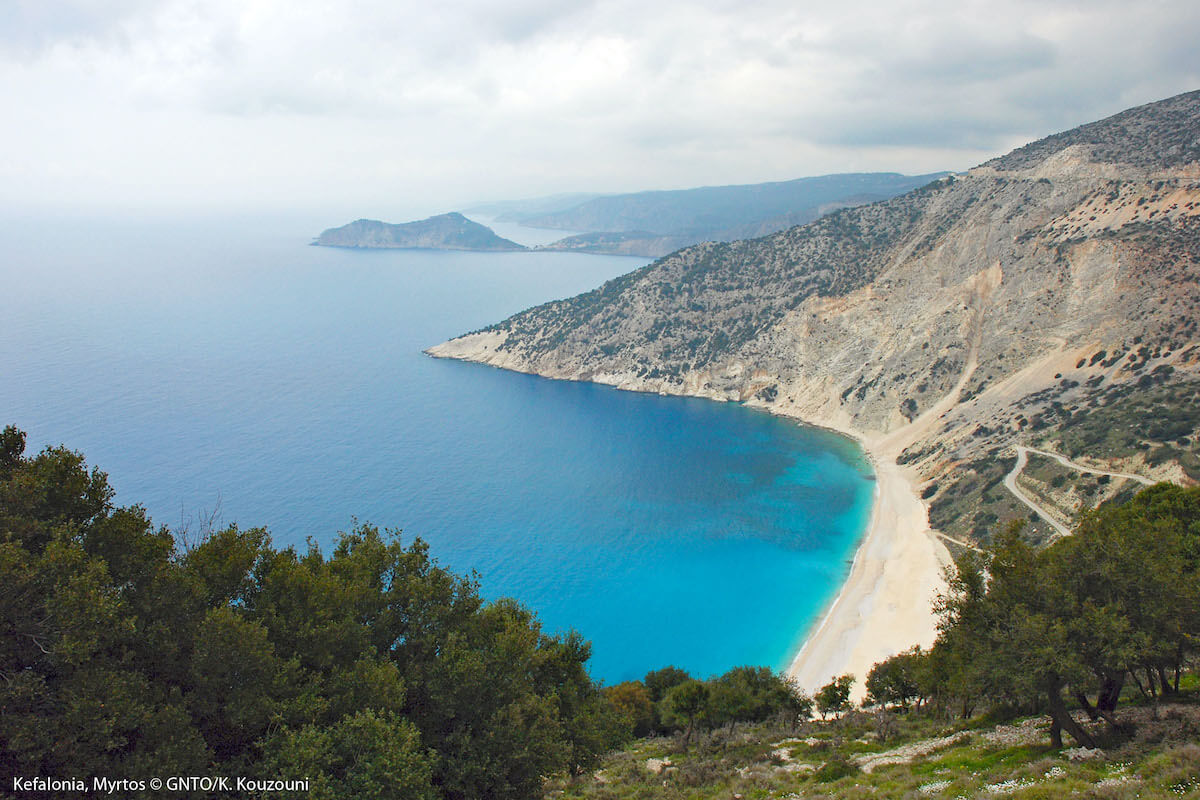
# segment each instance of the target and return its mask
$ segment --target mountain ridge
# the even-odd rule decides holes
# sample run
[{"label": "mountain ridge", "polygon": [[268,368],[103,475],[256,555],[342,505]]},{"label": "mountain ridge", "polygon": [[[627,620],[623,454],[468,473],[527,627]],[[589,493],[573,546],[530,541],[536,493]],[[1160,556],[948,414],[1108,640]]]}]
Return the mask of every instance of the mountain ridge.
[{"label": "mountain ridge", "polygon": [[[544,245],[529,248],[498,236],[487,226],[454,212],[398,225],[365,218],[322,232],[313,243],[318,245],[354,248],[416,248],[482,251],[527,250],[658,257],[702,241],[728,241],[761,236],[813,220],[838,209],[885,199],[947,173],[911,176],[894,173],[851,173],[802,178],[778,182],[606,195],[579,193],[477,205],[467,212],[495,216],[495,221],[515,221],[530,227],[583,231]],[[639,227],[639,223],[653,223],[653,227]]]},{"label": "mountain ridge", "polygon": [[[1200,143],[1200,90],[1152,103],[1032,143],[959,175],[949,176],[898,197],[833,213],[809,224],[752,240],[692,245],[580,296],[538,306],[474,333],[429,349],[431,355],[466,359],[555,378],[596,381],[627,389],[736,401],[877,438],[895,436],[936,406],[948,408],[897,456],[923,480],[934,515],[951,505],[957,514],[940,516],[942,526],[983,543],[996,521],[1022,513],[998,494],[988,467],[1019,443],[1054,447],[1091,416],[1116,412],[1138,392],[1193,385],[1200,372],[1200,287]],[[1149,435],[1084,454],[1118,461],[1154,477],[1195,478],[1196,426],[1175,441]],[[1178,393],[1163,401],[1171,414],[1187,414]],[[1176,455],[1153,464],[1151,456],[1169,445]],[[1032,535],[1049,535],[1034,521]]]},{"label": "mountain ridge", "polygon": [[835,210],[886,199],[923,185],[948,173],[909,176],[896,173],[843,173],[764,183],[698,187],[678,190],[651,190],[625,194],[597,196],[567,208],[545,213],[509,213],[499,218],[534,227],[588,232],[565,238],[539,249],[658,257],[703,241],[729,241],[759,237],[811,221]]},{"label": "mountain ridge", "polygon": [[674,190],[651,190],[595,197],[565,209],[543,214],[521,214],[510,220],[534,227],[601,232],[651,231],[666,235],[698,234],[719,230],[730,230],[793,213],[800,209],[814,209],[850,198],[881,199],[922,185],[943,176],[945,172],[911,176],[894,173],[841,173],[751,184],[708,186]]}]

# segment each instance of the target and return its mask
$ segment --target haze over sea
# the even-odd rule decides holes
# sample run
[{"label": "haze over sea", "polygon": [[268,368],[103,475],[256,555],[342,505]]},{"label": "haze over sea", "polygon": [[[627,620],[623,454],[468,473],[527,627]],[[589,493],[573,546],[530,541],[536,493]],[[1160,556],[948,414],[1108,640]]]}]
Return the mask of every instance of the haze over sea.
[{"label": "haze over sea", "polygon": [[[421,349],[541,302],[585,291],[645,263],[644,259],[553,253],[484,254],[428,251],[355,251],[305,246],[322,226],[309,220],[206,219],[185,221],[27,220],[5,222],[0,315],[0,421],[28,431],[31,451],[63,442],[109,473],[119,504],[142,503],[157,523],[175,527],[217,510],[221,523],[269,527],[276,544],[303,546],[307,536],[326,548],[357,519],[425,538],[440,563],[459,572],[478,570],[485,597],[512,596],[536,610],[548,632],[576,628],[593,642],[592,673],[611,684],[672,663],[704,677],[743,663],[784,667],[810,625],[838,590],[869,517],[873,485],[868,464],[854,442],[733,404],[628,393],[593,385],[554,381],[424,356]],[[528,244],[561,236],[497,225],[497,232]]]}]

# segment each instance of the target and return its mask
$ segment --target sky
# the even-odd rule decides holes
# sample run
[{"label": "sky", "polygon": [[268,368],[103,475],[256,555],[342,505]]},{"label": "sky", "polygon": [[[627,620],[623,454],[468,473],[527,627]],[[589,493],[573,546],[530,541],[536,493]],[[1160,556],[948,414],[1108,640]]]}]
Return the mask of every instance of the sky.
[{"label": "sky", "polygon": [[924,2],[768,0],[441,0],[435,4],[403,0],[0,0],[0,210],[303,212],[398,221],[481,202],[577,191],[617,192],[780,180],[838,172],[963,170],[1033,139],[1200,86],[1200,3],[1190,0]]}]

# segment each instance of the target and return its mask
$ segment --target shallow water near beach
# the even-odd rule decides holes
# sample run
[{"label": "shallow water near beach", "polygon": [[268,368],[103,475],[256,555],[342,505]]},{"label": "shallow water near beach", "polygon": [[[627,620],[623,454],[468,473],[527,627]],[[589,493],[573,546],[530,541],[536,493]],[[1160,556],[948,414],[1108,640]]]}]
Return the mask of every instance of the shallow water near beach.
[{"label": "shallow water near beach", "polygon": [[0,313],[0,422],[27,430],[32,449],[63,442],[108,472],[120,503],[142,503],[159,525],[197,527],[200,518],[269,528],[276,544],[302,547],[309,536],[326,549],[358,519],[428,540],[435,559],[458,572],[477,571],[486,597],[512,596],[535,610],[549,632],[574,627],[593,643],[592,673],[611,684],[671,663],[704,677],[744,663],[784,668],[804,633],[838,590],[869,517],[873,486],[869,464],[853,441],[732,404],[622,392],[600,386],[556,381],[423,356],[422,349],[540,302],[585,291],[646,262],[642,259],[551,253],[484,254],[422,251],[355,251],[306,246],[324,224],[310,219],[129,221],[63,219],[6,221]]}]

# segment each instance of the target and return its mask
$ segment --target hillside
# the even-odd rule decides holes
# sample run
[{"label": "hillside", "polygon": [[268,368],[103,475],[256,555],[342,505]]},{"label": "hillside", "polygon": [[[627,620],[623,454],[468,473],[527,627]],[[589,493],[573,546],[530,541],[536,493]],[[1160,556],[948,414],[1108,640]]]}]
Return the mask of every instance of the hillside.
[{"label": "hillside", "polygon": [[675,235],[662,235],[646,231],[620,231],[585,233],[568,236],[535,249],[549,251],[656,257],[695,243],[691,237]]},{"label": "hillside", "polygon": [[859,203],[868,198],[879,199],[906,191],[929,182],[941,175],[906,176],[893,173],[864,173],[831,175],[757,184],[707,187],[668,191],[651,191],[596,197],[561,211],[542,214],[517,214],[512,220],[525,225],[557,229],[614,232],[648,230],[663,234],[680,234],[731,229],[806,209],[815,215],[820,206],[849,202],[856,196]]},{"label": "hillside", "polygon": [[840,676],[810,696],[767,667],[740,666],[704,679],[669,665],[617,685],[601,686],[586,671],[592,647],[577,631],[546,634],[534,613],[510,599],[485,601],[475,576],[460,577],[440,566],[424,542],[362,524],[338,535],[328,555],[310,540],[305,551],[276,547],[264,528],[156,526],[139,505],[116,507],[106,474],[61,445],[27,455],[25,433],[10,425],[0,432],[0,607],[0,747],[13,774],[13,793],[89,794],[82,776],[95,775],[93,792],[149,798],[157,776],[207,775],[249,797],[287,791],[314,798],[473,800],[688,798],[1026,797],[1200,797],[1196,649],[1200,620],[1200,490],[1161,484],[1099,514],[1073,536],[1039,550],[1008,534],[988,562],[964,560],[941,614],[943,632],[930,650],[913,649],[873,666],[865,678],[869,701],[860,709],[850,702],[851,676]]},{"label": "hillside", "polygon": [[[630,389],[736,401],[857,433],[869,442],[886,443],[922,490],[934,524],[952,535],[984,544],[1005,518],[1032,517],[1029,535],[1043,539],[1054,531],[1001,485],[1021,443],[1060,453],[1094,466],[1183,481],[1198,478],[1196,393],[1200,379],[1200,334],[1197,330],[1200,268],[1200,92],[1190,92],[1046,138],[970,170],[882,202],[837,211],[812,223],[752,240],[690,246],[581,296],[540,306],[429,350],[435,356],[461,358],[556,378],[593,381]],[[1085,497],[1088,503],[1103,499],[1119,479]]]},{"label": "hillside", "polygon": [[511,205],[496,218],[534,227],[591,232],[580,236],[570,236],[540,249],[658,257],[702,241],[728,241],[758,237],[812,221],[833,211],[893,197],[941,177],[946,173],[912,176],[887,173],[829,175],[758,184],[706,187],[669,191],[652,191],[592,197],[554,209],[553,198]]},{"label": "hillside", "polygon": [[1200,748],[1193,739],[1200,728],[1200,707],[1193,702],[1168,704],[1156,711],[1143,706],[1121,709],[1119,720],[1138,731],[1133,737],[1108,739],[1103,749],[1052,748],[1042,719],[1026,718],[995,724],[980,719],[947,721],[928,715],[887,710],[853,711],[831,721],[807,721],[798,731],[778,722],[713,731],[698,747],[686,749],[677,738],[651,737],[606,757],[599,771],[573,779],[554,778],[550,796],[567,800],[633,800],[647,797],[695,800],[725,800],[729,797],[831,800],[870,798],[984,798],[1017,797],[1026,800],[1080,797],[1114,800],[1195,797],[1200,789]]},{"label": "hillside", "polygon": [[[152,798],[166,794],[211,798],[282,796],[366,800],[528,800],[541,794],[545,775],[589,768],[629,735],[585,667],[591,648],[577,632],[545,633],[535,614],[512,600],[485,601],[474,576],[459,576],[438,565],[425,542],[363,524],[339,535],[327,554],[312,539],[303,550],[275,546],[264,528],[176,528],[153,523],[140,504],[116,508],[107,475],[61,445],[26,454],[26,433],[8,425],[0,431],[0,693],[0,758],[7,775],[0,796]],[[171,790],[173,776],[212,776],[188,792]]]},{"label": "hillside", "polygon": [[508,222],[517,222],[525,218],[563,211],[603,195],[595,193],[577,193],[563,193],[540,197],[517,200],[486,202],[477,204],[464,209],[464,213],[495,218],[499,221]]},{"label": "hillside", "polygon": [[697,243],[707,241],[725,242],[762,236],[812,221],[833,211],[884,199],[878,195],[860,196],[845,197],[837,202],[814,207],[809,206],[787,213],[738,225],[731,228],[708,228],[700,227],[690,231],[662,234],[641,230],[585,233],[568,236],[534,249],[551,251],[640,256],[657,258]]},{"label": "hillside", "polygon": [[490,228],[470,220],[455,211],[414,222],[394,224],[373,220],[361,219],[336,228],[327,229],[314,241],[315,245],[356,248],[411,248],[483,251],[507,251],[526,250],[524,246],[498,236]]}]

